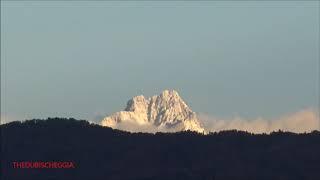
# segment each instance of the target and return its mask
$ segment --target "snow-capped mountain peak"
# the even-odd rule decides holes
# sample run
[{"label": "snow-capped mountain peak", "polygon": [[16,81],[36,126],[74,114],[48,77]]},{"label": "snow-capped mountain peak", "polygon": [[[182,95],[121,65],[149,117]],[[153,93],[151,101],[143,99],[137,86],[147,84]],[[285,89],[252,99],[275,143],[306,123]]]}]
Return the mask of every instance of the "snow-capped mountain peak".
[{"label": "snow-capped mountain peak", "polygon": [[[124,111],[117,112],[107,117],[102,120],[102,126],[108,126],[113,128],[120,129],[130,131],[136,131],[131,128],[127,126],[122,126],[121,123],[130,123],[131,126],[149,126],[152,132],[158,131],[167,132],[183,131],[187,130],[199,132],[204,133],[205,131],[201,126],[196,116],[196,113],[193,112],[182,99],[179,95],[177,91],[173,90],[165,90],[159,95],[153,96],[147,99],[142,95],[134,97],[127,102],[127,105]],[[144,128],[143,132],[144,131],[148,131],[148,128]]]}]

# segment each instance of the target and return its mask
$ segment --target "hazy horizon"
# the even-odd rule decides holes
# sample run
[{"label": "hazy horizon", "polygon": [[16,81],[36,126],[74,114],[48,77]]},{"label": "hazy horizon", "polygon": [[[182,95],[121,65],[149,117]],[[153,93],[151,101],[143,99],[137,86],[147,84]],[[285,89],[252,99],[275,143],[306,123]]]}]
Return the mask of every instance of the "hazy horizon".
[{"label": "hazy horizon", "polygon": [[[155,95],[166,89],[176,89],[193,111],[208,117],[232,121],[235,118],[268,121],[285,117],[302,112],[306,112],[306,116],[319,119],[319,89],[320,5],[319,1],[251,2],[139,2],[41,2],[37,1],[19,2],[1,1],[1,120],[7,121],[38,118],[57,117],[71,117],[90,120],[99,123],[98,118],[124,109],[127,101],[131,98],[138,95],[150,96]],[[243,127],[257,127],[249,125]],[[309,113],[314,112],[315,117]]]}]

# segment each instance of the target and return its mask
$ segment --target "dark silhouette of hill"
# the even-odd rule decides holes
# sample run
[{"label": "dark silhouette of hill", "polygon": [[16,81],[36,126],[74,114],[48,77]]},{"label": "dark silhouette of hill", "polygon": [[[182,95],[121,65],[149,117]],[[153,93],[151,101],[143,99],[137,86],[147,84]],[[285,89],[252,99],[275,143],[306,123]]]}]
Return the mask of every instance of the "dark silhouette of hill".
[{"label": "dark silhouette of hill", "polygon": [[[92,179],[103,180],[209,180],[249,180],[253,179],[260,180],[320,180],[320,131],[315,131],[311,133],[299,134],[278,131],[268,135],[264,134],[256,135],[250,133],[233,130],[203,135],[192,132],[166,133],[149,134],[145,133],[133,133],[125,132],[73,119],[57,118],[50,118],[46,120],[30,120],[23,122],[14,122],[1,125],[1,179],[6,180],[88,180]],[[11,163],[15,161],[71,161],[75,163],[75,169],[14,169]]]}]

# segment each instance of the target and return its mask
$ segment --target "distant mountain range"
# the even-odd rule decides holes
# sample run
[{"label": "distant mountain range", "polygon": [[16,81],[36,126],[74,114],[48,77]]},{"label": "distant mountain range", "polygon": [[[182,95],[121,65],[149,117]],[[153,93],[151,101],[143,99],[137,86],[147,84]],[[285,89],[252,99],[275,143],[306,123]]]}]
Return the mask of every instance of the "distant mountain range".
[{"label": "distant mountain range", "polygon": [[147,98],[141,95],[134,97],[128,101],[127,105],[124,111],[117,112],[109,116],[104,118],[101,123],[102,125],[118,129],[130,131],[163,132],[172,132],[185,131],[189,130],[201,133],[206,133],[204,129],[197,118],[196,113],[191,110],[179,95],[177,91],[173,90],[164,90],[160,95]]}]

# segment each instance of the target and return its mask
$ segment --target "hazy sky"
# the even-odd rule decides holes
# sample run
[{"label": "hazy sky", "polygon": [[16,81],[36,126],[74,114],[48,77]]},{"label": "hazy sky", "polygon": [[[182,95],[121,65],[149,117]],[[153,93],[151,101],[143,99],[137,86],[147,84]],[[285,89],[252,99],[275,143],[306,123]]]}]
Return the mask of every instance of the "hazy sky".
[{"label": "hazy sky", "polygon": [[238,116],[252,118],[258,117],[271,118],[308,108],[319,109],[319,17],[320,1],[299,2],[295,1],[275,2],[158,2],[70,2],[1,2],[1,115],[11,120],[30,118],[44,118],[53,116],[72,117],[84,119],[93,119],[100,115],[107,114],[123,109],[128,99],[136,95],[142,94],[149,96],[160,93],[163,89],[176,89],[194,111],[222,117]]}]

